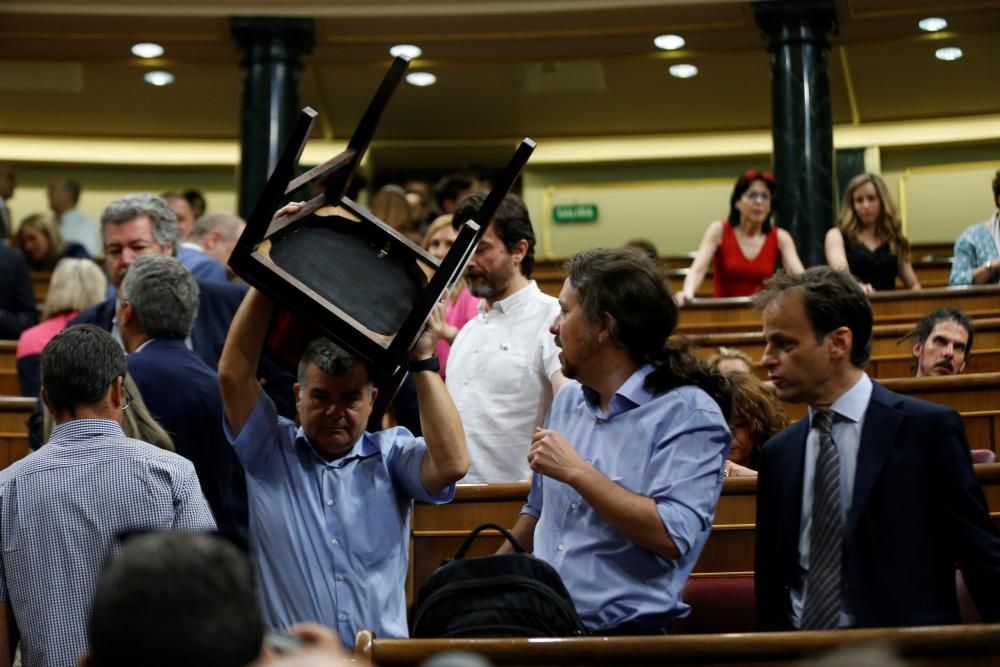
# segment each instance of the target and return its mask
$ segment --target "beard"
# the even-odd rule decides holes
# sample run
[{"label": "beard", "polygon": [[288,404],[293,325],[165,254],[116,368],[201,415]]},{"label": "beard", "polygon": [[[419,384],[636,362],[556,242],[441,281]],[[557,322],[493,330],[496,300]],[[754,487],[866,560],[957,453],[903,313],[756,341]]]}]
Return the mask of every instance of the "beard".
[{"label": "beard", "polygon": [[504,293],[511,281],[513,268],[509,270],[503,269],[492,272],[476,271],[467,270],[466,277],[469,291],[474,296],[481,298],[492,299]]}]

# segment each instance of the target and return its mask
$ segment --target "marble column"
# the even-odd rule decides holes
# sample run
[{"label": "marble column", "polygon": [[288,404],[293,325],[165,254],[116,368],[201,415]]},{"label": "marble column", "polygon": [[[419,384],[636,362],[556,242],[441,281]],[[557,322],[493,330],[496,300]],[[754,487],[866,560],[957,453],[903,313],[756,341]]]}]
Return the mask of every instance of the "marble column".
[{"label": "marble column", "polygon": [[824,263],[823,242],[826,231],[834,223],[835,203],[833,190],[834,164],[828,61],[829,47],[826,34],[836,28],[836,14],[833,0],[774,0],[765,2],[755,1],[753,7],[755,18],[767,40],[771,59],[774,170],[778,184],[775,216],[780,226],[788,230],[795,240],[800,256],[807,267]]},{"label": "marble column", "polygon": [[240,140],[241,144],[241,158],[239,172],[239,213],[245,218],[250,215],[260,191],[274,167],[299,111],[299,74],[301,67],[300,57],[311,53],[314,40],[314,22],[307,18],[253,17],[231,17],[230,22],[231,34],[242,52],[243,85]]}]

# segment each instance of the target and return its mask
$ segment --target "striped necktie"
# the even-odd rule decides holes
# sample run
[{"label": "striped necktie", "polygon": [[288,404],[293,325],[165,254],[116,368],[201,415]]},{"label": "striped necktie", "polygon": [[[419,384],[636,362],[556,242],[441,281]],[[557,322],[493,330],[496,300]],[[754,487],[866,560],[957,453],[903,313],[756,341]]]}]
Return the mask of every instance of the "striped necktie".
[{"label": "striped necktie", "polygon": [[831,433],[834,414],[830,410],[814,413],[813,426],[819,433],[819,449],[816,461],[813,492],[812,520],[810,535],[809,570],[807,574],[801,626],[803,630],[827,629],[837,627],[842,603],[842,560],[843,522],[842,518],[839,455]]}]

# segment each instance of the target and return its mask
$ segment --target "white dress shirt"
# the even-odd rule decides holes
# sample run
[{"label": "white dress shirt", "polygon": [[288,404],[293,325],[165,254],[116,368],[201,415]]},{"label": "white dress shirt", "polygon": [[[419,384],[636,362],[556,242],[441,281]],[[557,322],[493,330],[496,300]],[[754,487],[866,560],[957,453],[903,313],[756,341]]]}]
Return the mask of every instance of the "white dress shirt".
[{"label": "white dress shirt", "polygon": [[102,234],[96,222],[76,208],[71,208],[62,214],[60,218],[60,229],[65,241],[74,241],[81,244],[93,258],[104,256]]},{"label": "white dress shirt", "polygon": [[[839,456],[842,519],[846,528],[846,519],[851,506],[857,463],[857,459],[865,415],[871,398],[873,386],[869,377],[864,372],[857,383],[834,402],[829,408],[834,414],[831,435]],[[806,574],[809,569],[810,534],[812,519],[813,491],[816,463],[819,447],[819,431],[811,426],[807,436],[803,476],[803,492],[800,522],[799,559],[800,574],[797,585],[790,591],[793,626],[799,628],[806,591]],[[841,610],[839,627],[853,626],[853,617]],[[807,414],[811,424],[815,412],[810,406]]]},{"label": "white dress shirt", "polygon": [[561,368],[553,335],[548,331],[559,312],[558,300],[541,292],[533,280],[524,288],[489,307],[485,300],[480,303],[478,315],[461,329],[453,344],[449,357],[446,383],[463,423],[471,461],[470,470],[462,483],[497,483],[530,479],[530,472],[526,459],[535,427],[541,425],[552,401],[551,377]]}]

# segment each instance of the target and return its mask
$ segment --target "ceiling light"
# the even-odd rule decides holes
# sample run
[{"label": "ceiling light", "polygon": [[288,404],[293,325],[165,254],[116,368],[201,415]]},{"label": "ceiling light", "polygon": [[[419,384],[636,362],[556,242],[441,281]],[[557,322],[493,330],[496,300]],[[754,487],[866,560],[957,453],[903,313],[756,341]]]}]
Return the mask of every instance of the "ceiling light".
[{"label": "ceiling light", "polygon": [[144,80],[148,83],[155,86],[164,86],[169,85],[174,82],[175,78],[172,73],[164,71],[152,71],[145,73]]},{"label": "ceiling light", "polygon": [[963,55],[962,49],[955,47],[946,47],[935,50],[935,56],[939,59],[945,61],[952,61],[960,59]]},{"label": "ceiling light", "polygon": [[689,64],[677,64],[669,67],[669,73],[675,77],[684,79],[693,77],[698,74],[698,69],[696,66]]},{"label": "ceiling light", "polygon": [[433,85],[437,79],[435,75],[429,72],[418,71],[407,74],[406,81],[412,85],[422,87]]},{"label": "ceiling light", "polygon": [[153,43],[136,43],[131,48],[131,53],[138,57],[150,59],[151,58],[158,58],[164,54],[164,49],[161,45]]},{"label": "ceiling light", "polygon": [[945,19],[938,17],[930,17],[922,19],[918,23],[918,27],[922,30],[929,32],[936,32],[947,28],[948,24]]},{"label": "ceiling light", "polygon": [[390,48],[389,53],[394,57],[405,57],[411,59],[419,58],[422,54],[422,50],[417,46],[410,44],[399,44]]},{"label": "ceiling light", "polygon": [[682,36],[671,34],[664,34],[654,38],[654,45],[658,48],[665,50],[674,50],[682,48],[686,42]]}]

